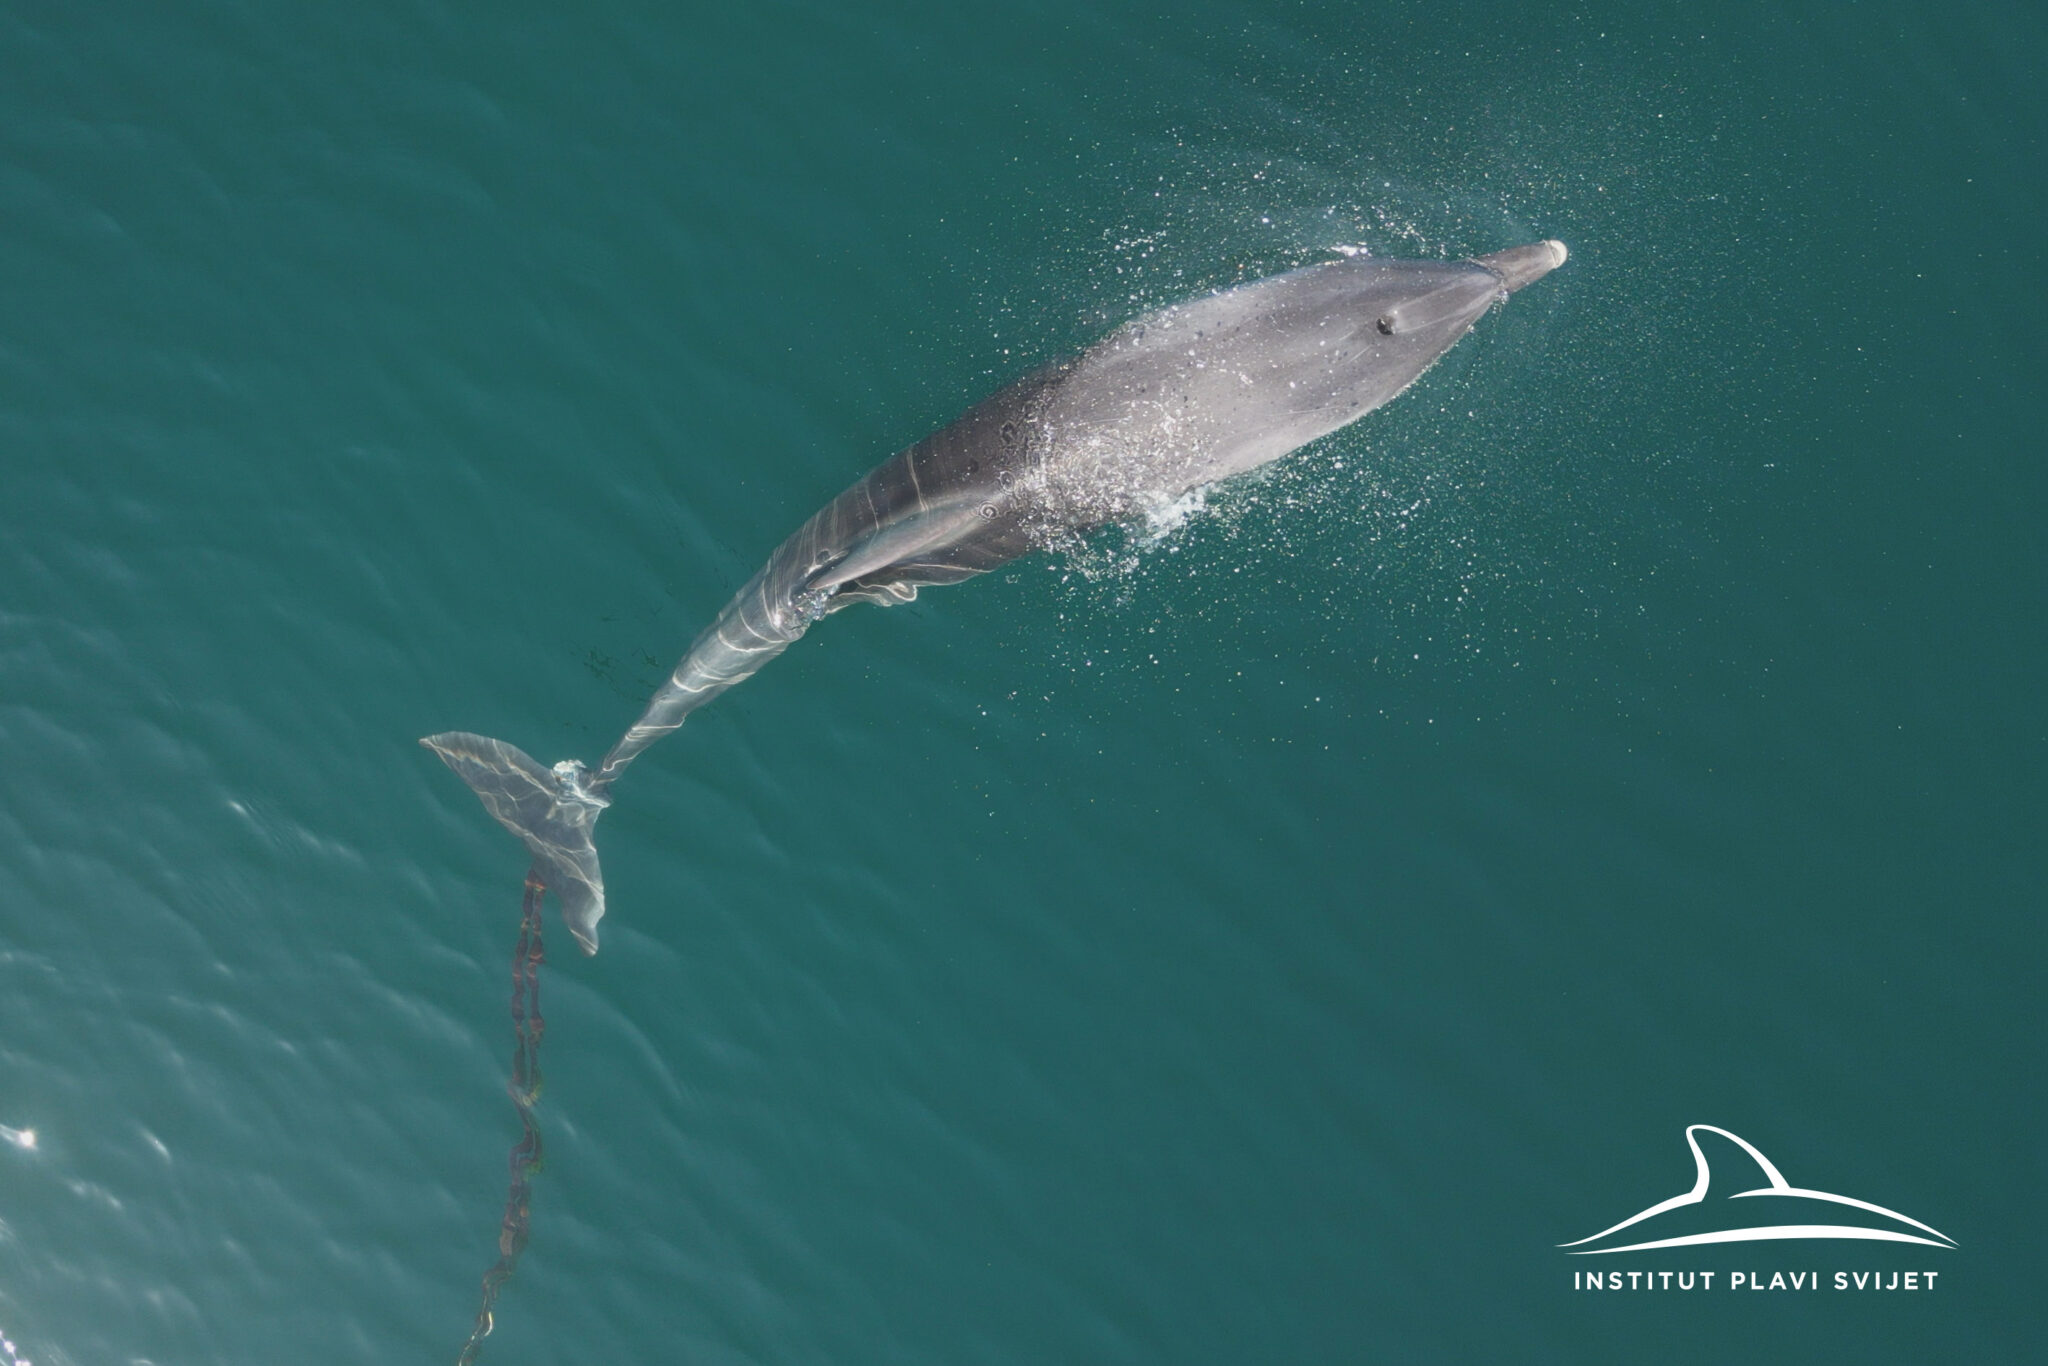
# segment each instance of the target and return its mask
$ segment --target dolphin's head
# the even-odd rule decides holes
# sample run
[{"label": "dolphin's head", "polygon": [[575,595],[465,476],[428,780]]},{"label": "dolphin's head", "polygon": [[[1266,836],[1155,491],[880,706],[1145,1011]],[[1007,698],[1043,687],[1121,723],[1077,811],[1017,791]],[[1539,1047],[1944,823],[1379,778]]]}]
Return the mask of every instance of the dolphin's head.
[{"label": "dolphin's head", "polygon": [[1044,418],[1080,455],[1068,462],[1067,521],[1082,526],[1123,515],[1131,504],[1150,503],[1267,463],[1362,417],[1396,397],[1434,364],[1495,304],[1565,261],[1563,244],[1546,240],[1468,261],[1424,261],[1381,258],[1358,252],[1145,314],[1089,349],[1058,385]]},{"label": "dolphin's head", "polygon": [[[1403,261],[1356,257],[1330,267],[1332,295],[1319,302],[1350,325],[1350,340],[1364,344],[1349,355],[1355,361],[1349,379],[1384,402],[1441,357],[1494,303],[1549,273],[1569,257],[1564,243],[1548,240],[1458,262]],[[1328,332],[1328,320],[1318,320],[1317,332]]]},{"label": "dolphin's head", "polygon": [[1465,261],[1411,261],[1357,255],[1274,278],[1218,297],[1208,308],[1219,314],[1217,355],[1206,359],[1238,380],[1237,392],[1219,395],[1220,406],[1243,427],[1234,468],[1246,468],[1352,421],[1395,398],[1456,344],[1487,311],[1508,295],[1555,269],[1568,256],[1563,244],[1548,240]]}]

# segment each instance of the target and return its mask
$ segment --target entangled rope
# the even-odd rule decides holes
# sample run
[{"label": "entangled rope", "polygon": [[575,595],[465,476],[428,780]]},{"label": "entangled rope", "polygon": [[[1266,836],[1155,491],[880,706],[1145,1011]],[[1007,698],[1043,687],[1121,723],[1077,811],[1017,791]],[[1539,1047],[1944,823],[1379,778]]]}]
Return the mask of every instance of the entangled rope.
[{"label": "entangled rope", "polygon": [[471,1334],[459,1357],[457,1366],[469,1366],[477,1360],[483,1340],[493,1331],[493,1306],[502,1286],[511,1277],[529,1237],[531,1176],[542,1166],[542,1139],[532,1113],[542,1087],[537,1051],[545,1028],[539,1002],[539,967],[544,960],[540,912],[545,888],[538,863],[529,868],[525,880],[521,927],[512,958],[511,1015],[516,1039],[508,1091],[519,1117],[522,1135],[509,1154],[509,1189],[498,1242],[500,1256],[483,1276],[481,1302]]}]

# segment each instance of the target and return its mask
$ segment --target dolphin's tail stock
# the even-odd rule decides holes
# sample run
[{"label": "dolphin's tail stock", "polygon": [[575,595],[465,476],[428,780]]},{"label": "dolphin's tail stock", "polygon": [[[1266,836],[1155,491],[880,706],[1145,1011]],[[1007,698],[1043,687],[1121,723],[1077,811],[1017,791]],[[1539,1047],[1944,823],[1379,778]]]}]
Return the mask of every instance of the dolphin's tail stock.
[{"label": "dolphin's tail stock", "polygon": [[475,791],[489,813],[521,839],[533,857],[541,881],[557,894],[566,926],[587,954],[598,951],[597,926],[605,911],[601,871],[592,833],[596,818],[609,803],[606,796],[590,791],[582,763],[566,760],[549,770],[512,745],[473,733],[447,732],[422,738],[420,743],[436,753]]}]

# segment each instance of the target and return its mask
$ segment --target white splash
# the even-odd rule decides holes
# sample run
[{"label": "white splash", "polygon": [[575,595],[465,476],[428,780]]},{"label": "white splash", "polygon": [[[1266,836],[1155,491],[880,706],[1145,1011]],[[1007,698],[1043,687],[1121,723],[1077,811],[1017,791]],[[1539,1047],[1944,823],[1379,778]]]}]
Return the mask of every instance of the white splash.
[{"label": "white splash", "polygon": [[1147,505],[1143,510],[1145,525],[1139,540],[1141,549],[1150,549],[1169,538],[1192,518],[1207,510],[1208,486],[1203,485],[1190,490],[1171,500],[1160,500]]},{"label": "white splash", "polygon": [[33,1129],[18,1129],[0,1124],[0,1140],[24,1151],[35,1151],[37,1147],[37,1135]]}]

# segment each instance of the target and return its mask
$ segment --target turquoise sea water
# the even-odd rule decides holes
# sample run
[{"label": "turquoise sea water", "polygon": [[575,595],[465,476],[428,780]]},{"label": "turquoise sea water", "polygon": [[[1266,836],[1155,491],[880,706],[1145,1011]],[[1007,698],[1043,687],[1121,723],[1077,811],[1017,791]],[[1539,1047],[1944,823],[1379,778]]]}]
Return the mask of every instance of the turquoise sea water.
[{"label": "turquoise sea water", "polygon": [[[414,738],[453,727],[504,737],[546,759],[599,756],[694,634],[785,533],[859,473],[998,386],[1146,308],[1363,243],[1379,254],[1448,256],[1558,236],[1573,260],[1490,319],[1406,397],[1148,543],[1125,538],[830,623],[635,766],[601,832],[612,908],[600,957],[578,956],[551,914],[533,1240],[501,1300],[484,1361],[841,1363],[2024,1360],[2043,1337],[2044,491],[2044,22],[2031,6],[1012,5],[467,7],[10,4],[0,11],[0,1326],[14,1359],[51,1364],[454,1361],[495,1249],[516,1118],[504,1091],[522,853]],[[1800,1184],[1883,1204],[1942,1230],[1955,1248],[1799,1241],[1576,1260],[1557,1249],[1688,1187],[1693,1123],[1740,1133]],[[1730,1271],[1937,1270],[1931,1292],[1728,1292]],[[1597,1269],[1716,1269],[1712,1293],[1574,1291]]]}]

